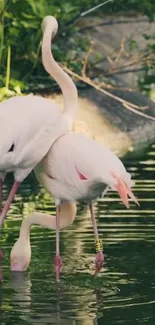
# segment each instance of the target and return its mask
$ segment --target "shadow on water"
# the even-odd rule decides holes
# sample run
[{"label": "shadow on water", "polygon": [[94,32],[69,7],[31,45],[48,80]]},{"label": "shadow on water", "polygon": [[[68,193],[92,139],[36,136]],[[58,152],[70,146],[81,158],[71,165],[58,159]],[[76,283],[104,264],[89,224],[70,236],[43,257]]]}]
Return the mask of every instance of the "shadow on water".
[{"label": "shadow on water", "polygon": [[[2,325],[22,324],[27,325],[31,324],[50,325],[54,324],[69,325],[76,325],[129,324],[136,325],[145,324],[154,325],[155,321],[154,305],[155,301],[155,206],[155,147],[153,146],[146,156],[140,162],[133,160],[124,162],[136,181],[135,191],[140,203],[140,210],[131,202],[131,210],[126,210],[120,202],[117,194],[111,192],[104,200],[99,199],[96,205],[97,218],[100,235],[104,241],[105,259],[104,269],[99,276],[93,278],[95,250],[93,232],[89,214],[85,205],[79,205],[77,218],[71,228],[61,232],[61,250],[63,261],[63,270],[59,287],[56,286],[53,262],[55,251],[55,232],[39,227],[33,227],[31,231],[32,259],[29,270],[23,274],[11,273],[9,269],[9,256],[11,248],[18,237],[19,229],[22,218],[32,211],[38,210],[54,214],[55,208],[51,198],[38,185],[33,177],[23,183],[8,216],[1,240],[4,255],[3,268],[3,275],[4,281],[0,289],[0,316]],[[8,178],[5,190],[6,195],[12,180]]]}]

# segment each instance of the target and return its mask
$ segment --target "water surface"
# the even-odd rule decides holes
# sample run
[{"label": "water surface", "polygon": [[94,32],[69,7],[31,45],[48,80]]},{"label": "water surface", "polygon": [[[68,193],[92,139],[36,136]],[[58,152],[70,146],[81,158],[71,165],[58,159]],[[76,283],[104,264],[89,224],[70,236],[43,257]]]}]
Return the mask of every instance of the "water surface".
[{"label": "water surface", "polygon": [[[8,216],[1,240],[4,255],[3,268],[4,282],[0,289],[0,324],[5,325],[28,325],[32,324],[45,325],[59,324],[64,325],[108,325],[127,324],[138,325],[142,324],[155,325],[155,319],[155,186],[155,147],[154,145],[141,161],[136,160],[126,161],[126,165],[136,182],[134,191],[140,202],[140,210],[132,202],[130,210],[126,210],[120,202],[116,193],[111,193],[103,199],[99,199],[95,206],[97,215],[97,219],[100,236],[104,240],[105,261],[104,270],[95,278],[93,277],[95,252],[93,231],[89,214],[85,205],[79,206],[77,217],[71,228],[61,232],[61,252],[63,260],[63,269],[60,286],[56,287],[53,261],[55,252],[55,232],[39,227],[33,227],[31,231],[32,261],[28,271],[22,274],[12,273],[9,269],[9,256],[11,248],[17,239],[22,218],[32,211],[36,210],[54,214],[55,210],[53,202],[48,194],[38,186],[35,180],[31,178],[23,183]],[[5,189],[6,196],[12,181],[9,177]]]}]

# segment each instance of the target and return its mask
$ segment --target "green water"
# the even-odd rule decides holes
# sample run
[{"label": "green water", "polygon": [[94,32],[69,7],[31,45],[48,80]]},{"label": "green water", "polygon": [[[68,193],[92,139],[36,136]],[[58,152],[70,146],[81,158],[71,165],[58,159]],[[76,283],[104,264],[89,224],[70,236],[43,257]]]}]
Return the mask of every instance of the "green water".
[{"label": "green water", "polygon": [[[32,178],[23,183],[8,216],[1,240],[4,255],[3,268],[3,274],[4,282],[0,289],[0,325],[20,324],[27,325],[33,324],[48,325],[54,324],[69,325],[110,325],[127,324],[138,325],[142,324],[155,325],[155,171],[155,146],[149,152],[142,161],[126,161],[126,165],[136,181],[134,191],[140,201],[140,209],[131,202],[131,209],[127,211],[119,201],[117,194],[111,192],[104,200],[100,199],[96,204],[97,219],[100,236],[104,240],[105,262],[104,269],[96,278],[92,277],[94,266],[94,260],[95,254],[93,233],[89,213],[84,205],[78,207],[77,217],[71,228],[61,232],[61,252],[63,260],[63,269],[60,286],[56,288],[53,262],[55,251],[55,232],[34,226],[31,231],[32,261],[28,271],[22,274],[12,273],[9,269],[9,256],[11,248],[18,236],[20,224],[23,216],[25,216],[30,212],[36,210],[54,214],[55,208],[51,199],[37,184]],[[11,180],[9,178],[5,188],[5,198],[11,184]]]}]

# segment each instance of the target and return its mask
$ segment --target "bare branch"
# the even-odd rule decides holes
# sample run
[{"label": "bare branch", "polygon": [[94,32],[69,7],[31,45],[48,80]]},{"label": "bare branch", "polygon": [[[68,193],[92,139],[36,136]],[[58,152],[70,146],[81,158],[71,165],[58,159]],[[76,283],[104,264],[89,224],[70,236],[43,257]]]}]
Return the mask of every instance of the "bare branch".
[{"label": "bare branch", "polygon": [[108,96],[116,100],[121,103],[124,107],[133,112],[148,119],[155,121],[155,117],[149,115],[141,112],[137,111],[137,109],[145,109],[149,107],[147,106],[139,106],[132,103],[121,98],[117,96],[112,94],[106,90],[100,87],[99,86],[99,85],[92,81],[90,78],[86,77],[84,78],[81,76],[72,71],[65,66],[63,66],[63,69],[69,74],[79,80],[82,81],[87,84],[91,86],[102,93],[103,93]]},{"label": "bare branch", "polygon": [[90,46],[87,53],[86,54],[83,65],[81,73],[82,73],[82,77],[85,78],[86,78],[86,71],[88,63],[89,57],[93,50],[93,48],[95,44],[94,40],[93,42],[92,40],[90,43]]},{"label": "bare branch", "polygon": [[149,115],[139,111],[137,113],[137,110],[132,107],[131,107],[125,103],[123,103],[123,106],[127,108],[129,110],[141,116],[152,120],[155,121],[155,117]]}]

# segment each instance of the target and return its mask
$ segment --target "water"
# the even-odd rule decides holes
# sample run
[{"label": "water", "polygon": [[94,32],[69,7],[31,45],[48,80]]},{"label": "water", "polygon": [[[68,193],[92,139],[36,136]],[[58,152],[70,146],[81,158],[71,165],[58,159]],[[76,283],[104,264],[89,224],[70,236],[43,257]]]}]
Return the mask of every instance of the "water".
[{"label": "water", "polygon": [[[143,160],[126,161],[126,165],[136,182],[134,191],[140,201],[140,210],[131,202],[131,209],[127,211],[119,201],[117,194],[111,193],[103,200],[98,200],[96,207],[98,225],[100,236],[104,241],[105,261],[104,269],[97,277],[93,278],[95,252],[94,247],[94,239],[90,217],[85,205],[79,206],[77,218],[71,228],[61,232],[61,250],[63,261],[63,269],[60,286],[56,287],[53,262],[55,250],[55,232],[43,228],[33,227],[31,231],[32,259],[29,270],[23,274],[13,273],[9,270],[9,256],[11,248],[18,237],[19,229],[22,218],[35,209],[54,214],[55,208],[51,199],[37,184],[33,179],[23,183],[9,214],[1,240],[4,254],[3,271],[4,282],[0,289],[1,309],[0,316],[1,320],[0,324],[5,325],[19,324],[28,325],[32,324],[45,325],[59,324],[64,325],[108,325],[127,324],[138,325],[143,324],[154,325],[155,319],[154,307],[155,303],[155,175],[155,146],[153,146]],[[11,184],[11,180],[9,178],[5,190],[5,196]]]}]

